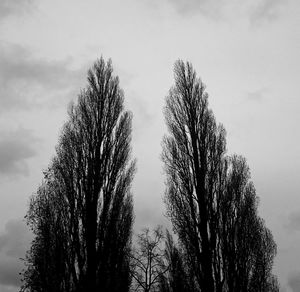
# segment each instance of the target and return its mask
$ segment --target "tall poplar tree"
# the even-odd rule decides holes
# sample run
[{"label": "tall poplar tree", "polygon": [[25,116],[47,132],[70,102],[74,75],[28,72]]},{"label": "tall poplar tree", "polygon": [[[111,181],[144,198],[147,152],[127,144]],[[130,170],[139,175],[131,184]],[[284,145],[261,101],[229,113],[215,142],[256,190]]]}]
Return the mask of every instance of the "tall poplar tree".
[{"label": "tall poplar tree", "polygon": [[35,236],[26,258],[27,267],[23,272],[23,282],[22,291],[41,291],[45,292],[74,291],[128,291],[130,284],[129,260],[128,256],[131,245],[131,238],[133,218],[133,206],[130,188],[135,169],[135,163],[130,159],[131,147],[131,126],[132,116],[130,112],[124,110],[124,95],[119,85],[119,78],[114,76],[111,61],[106,62],[101,58],[95,62],[93,67],[88,71],[88,83],[85,89],[79,94],[78,101],[70,106],[68,114],[68,120],[63,127],[56,150],[56,154],[44,174],[44,179],[36,194],[32,197],[27,217],[28,223],[32,229]]},{"label": "tall poplar tree", "polygon": [[169,218],[184,250],[186,266],[195,284],[195,291],[211,292],[274,291],[278,288],[275,279],[271,273],[273,261],[276,251],[276,246],[271,233],[265,226],[264,222],[257,213],[258,199],[253,184],[250,180],[250,174],[249,169],[244,158],[236,155],[229,157],[226,153],[226,134],[223,126],[217,124],[213,113],[208,106],[208,95],[202,82],[196,75],[195,71],[190,63],[179,60],[175,64],[174,70],[175,76],[175,85],[171,88],[167,97],[164,112],[169,134],[163,139],[163,158],[167,180],[165,198]]}]

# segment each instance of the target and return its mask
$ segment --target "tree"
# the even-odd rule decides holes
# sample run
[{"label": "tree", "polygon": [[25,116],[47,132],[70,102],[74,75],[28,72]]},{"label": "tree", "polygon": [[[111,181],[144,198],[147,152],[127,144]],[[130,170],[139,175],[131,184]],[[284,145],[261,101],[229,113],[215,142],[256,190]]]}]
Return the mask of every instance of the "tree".
[{"label": "tree", "polygon": [[44,175],[44,180],[36,195],[32,197],[27,217],[28,223],[31,227],[35,237],[26,258],[27,269],[23,273],[23,291],[128,291],[130,283],[129,266],[129,253],[131,242],[133,215],[132,197],[130,192],[130,188],[135,169],[135,163],[130,161],[131,125],[132,116],[130,112],[123,110],[124,97],[123,92],[120,88],[118,77],[114,77],[111,61],[105,62],[102,58],[94,63],[93,68],[88,71],[88,85],[79,95],[77,104],[71,104],[69,111],[69,118],[63,128],[56,150],[56,154]]},{"label": "tree", "polygon": [[131,257],[132,262],[133,291],[144,291],[142,292],[158,291],[159,283],[161,278],[168,268],[164,263],[164,251],[162,247],[164,236],[160,225],[153,230],[152,235],[149,229],[144,229],[142,233],[138,235],[137,242],[137,248],[133,250]]},{"label": "tree", "polygon": [[[257,214],[258,201],[254,187],[250,180],[249,169],[244,158],[237,156],[230,157],[226,155],[226,133],[222,125],[217,125],[213,113],[208,107],[208,97],[203,83],[197,76],[191,64],[179,60],[175,64],[174,70],[175,76],[175,84],[169,91],[164,112],[169,135],[164,137],[162,157],[165,165],[165,170],[167,178],[165,199],[169,216],[181,244],[185,250],[186,262],[195,285],[195,291],[251,291],[253,284],[258,285],[255,291],[271,291],[266,288],[272,277],[271,270],[274,256],[276,252],[276,246],[270,231],[266,228],[263,221]],[[266,272],[263,278],[259,277],[257,271],[257,267]]]},{"label": "tree", "polygon": [[[64,245],[64,233],[63,228],[57,215],[62,212],[58,211],[61,207],[56,199],[51,196],[45,185],[42,185],[38,190],[38,194],[35,199],[31,198],[30,209],[27,215],[27,219],[30,226],[34,231],[35,237],[32,243],[30,251],[27,257],[27,269],[23,275],[26,282],[23,286],[22,291],[73,291],[69,288],[71,284],[68,280],[70,276],[67,264],[68,252]],[[30,212],[35,208],[35,212]]]},{"label": "tree", "polygon": [[181,249],[175,244],[172,236],[168,230],[166,234],[165,247],[165,266],[168,267],[167,271],[161,275],[160,280],[159,292],[190,292],[194,291],[193,283],[189,277],[189,273],[187,267],[185,263],[185,257]]},{"label": "tree", "polygon": [[273,260],[276,253],[276,246],[271,233],[265,226],[264,221],[258,216],[257,211],[258,201],[253,183],[249,182],[250,174],[245,158],[235,155],[229,158],[226,175],[226,186],[221,203],[221,219],[220,234],[222,250],[221,249],[224,278],[223,290],[228,291],[277,291],[278,287],[275,284],[275,279],[272,273]]}]

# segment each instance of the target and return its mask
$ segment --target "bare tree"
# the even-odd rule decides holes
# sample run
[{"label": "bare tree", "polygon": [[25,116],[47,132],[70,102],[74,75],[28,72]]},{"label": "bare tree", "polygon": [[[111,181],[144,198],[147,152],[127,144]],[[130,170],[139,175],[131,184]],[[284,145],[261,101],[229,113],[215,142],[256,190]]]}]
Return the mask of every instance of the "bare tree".
[{"label": "bare tree", "polygon": [[164,261],[164,256],[163,241],[164,237],[162,227],[158,226],[153,230],[152,235],[149,229],[144,229],[142,233],[138,235],[137,244],[137,248],[133,249],[132,256],[131,254],[132,262],[132,275],[133,279],[132,288],[133,291],[142,291],[147,292],[154,291],[158,291],[159,283],[162,275],[167,271],[168,267],[165,266]]},{"label": "bare tree", "polygon": [[[257,214],[257,198],[253,184],[249,181],[250,177],[249,170],[244,158],[237,156],[230,157],[226,156],[226,144],[225,131],[222,125],[217,125],[213,113],[208,107],[208,97],[203,83],[197,76],[191,64],[178,60],[175,64],[175,84],[170,90],[166,99],[165,118],[170,134],[163,139],[163,158],[167,179],[166,183],[167,187],[165,197],[168,213],[180,242],[185,250],[186,262],[195,285],[194,291],[250,291],[251,282],[258,283],[255,271],[260,257],[256,256],[261,252],[266,255],[264,264],[260,261],[268,275],[260,282],[258,291],[267,291],[262,288],[271,276],[270,271],[276,250],[276,246],[272,237],[263,234],[271,234]],[[261,246],[269,247],[262,251]]]},{"label": "bare tree", "polygon": [[[77,104],[72,104],[69,109],[69,118],[63,128],[56,150],[56,154],[44,176],[44,180],[36,195],[32,198],[27,217],[28,223],[36,236],[27,257],[27,269],[23,273],[24,283],[22,291],[128,291],[130,282],[128,253],[130,249],[133,217],[132,197],[130,193],[130,187],[135,169],[135,163],[130,161],[131,125],[132,115],[123,109],[123,93],[119,86],[118,77],[113,76],[113,69],[110,61],[106,63],[101,57],[88,72],[88,86],[79,95]],[[47,284],[41,276],[41,271],[48,277],[55,276],[55,280],[50,279]],[[44,249],[45,255],[40,254]]]}]

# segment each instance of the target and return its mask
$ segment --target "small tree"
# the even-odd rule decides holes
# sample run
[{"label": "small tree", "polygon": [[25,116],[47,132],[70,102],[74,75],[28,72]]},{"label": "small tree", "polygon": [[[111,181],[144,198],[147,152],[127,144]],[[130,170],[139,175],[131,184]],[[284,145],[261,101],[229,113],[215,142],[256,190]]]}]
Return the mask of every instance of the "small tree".
[{"label": "small tree", "polygon": [[164,263],[164,255],[163,242],[164,236],[160,225],[153,230],[152,235],[149,229],[144,229],[142,233],[138,235],[137,242],[137,248],[133,250],[131,257],[132,261],[132,273],[133,281],[132,285],[133,291],[142,291],[147,292],[154,291],[158,291],[159,283],[162,276],[167,270]]},{"label": "small tree", "polygon": [[45,292],[74,291],[128,291],[130,283],[129,266],[129,255],[133,217],[132,197],[130,193],[130,188],[135,168],[134,162],[130,161],[131,125],[132,115],[123,108],[124,99],[123,92],[120,88],[118,77],[114,77],[111,62],[105,62],[101,57],[88,72],[88,87],[80,93],[77,104],[71,104],[69,111],[69,118],[63,128],[56,150],[56,154],[44,176],[44,180],[36,195],[32,197],[27,218],[35,237],[26,259],[27,268],[23,273],[23,291],[41,291]]}]

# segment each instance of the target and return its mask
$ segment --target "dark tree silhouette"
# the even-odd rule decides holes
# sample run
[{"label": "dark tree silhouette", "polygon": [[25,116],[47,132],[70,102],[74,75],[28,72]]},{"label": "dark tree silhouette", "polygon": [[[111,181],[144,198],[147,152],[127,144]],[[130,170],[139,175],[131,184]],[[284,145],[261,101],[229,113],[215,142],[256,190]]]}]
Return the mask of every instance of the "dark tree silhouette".
[{"label": "dark tree silhouette", "polygon": [[168,230],[166,233],[165,250],[165,262],[164,266],[168,268],[166,272],[160,276],[160,281],[159,292],[190,292],[194,291],[193,282],[189,277],[189,273],[187,267],[185,263],[185,257],[182,250],[176,246],[172,237]]},{"label": "dark tree silhouette", "polygon": [[163,157],[167,179],[166,183],[167,187],[165,197],[168,213],[180,243],[183,247],[189,274],[195,284],[194,291],[237,291],[277,291],[267,288],[276,282],[271,274],[273,259],[276,252],[276,246],[270,231],[266,228],[263,221],[257,214],[258,201],[253,184],[249,181],[250,177],[249,170],[244,158],[237,156],[230,157],[226,156],[226,134],[222,125],[217,125],[213,113],[208,107],[208,97],[203,84],[197,76],[191,64],[178,60],[175,64],[175,85],[170,90],[166,99],[165,118],[170,134],[163,139]]},{"label": "dark tree silhouette", "polygon": [[44,176],[44,180],[36,195],[32,197],[27,217],[28,223],[31,227],[35,236],[25,262],[27,267],[23,273],[23,282],[22,291],[128,291],[130,284],[129,253],[131,246],[131,240],[133,217],[132,197],[130,193],[130,188],[135,169],[135,163],[130,160],[131,144],[131,114],[123,109],[123,93],[119,86],[119,79],[113,75],[111,62],[105,62],[101,57],[88,72],[88,85],[79,95],[77,103],[70,106],[68,119],[63,128],[56,150],[56,154]]},{"label": "dark tree silhouette", "polygon": [[153,230],[152,235],[149,229],[144,229],[142,233],[138,235],[137,242],[137,248],[133,249],[131,257],[132,273],[133,280],[132,283],[132,291],[142,291],[144,292],[157,291],[162,275],[167,271],[168,267],[165,266],[164,259],[165,253],[164,255],[163,243],[164,235],[161,227],[159,226]]},{"label": "dark tree silhouette", "polygon": [[272,273],[273,259],[276,253],[276,246],[271,233],[265,226],[264,221],[258,216],[257,211],[258,201],[253,184],[249,182],[250,172],[245,159],[240,156],[234,155],[228,159],[226,178],[226,187],[221,202],[220,232],[222,261],[224,274],[224,279],[223,290],[228,291],[277,291],[279,285],[275,285],[276,280]]}]

